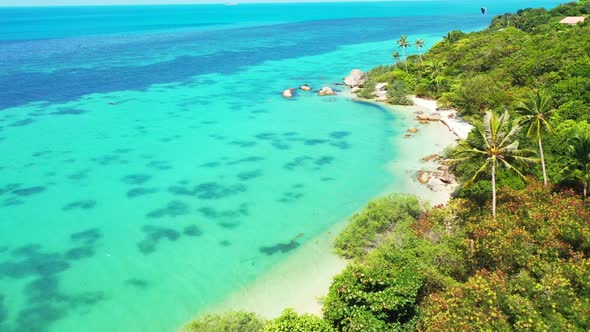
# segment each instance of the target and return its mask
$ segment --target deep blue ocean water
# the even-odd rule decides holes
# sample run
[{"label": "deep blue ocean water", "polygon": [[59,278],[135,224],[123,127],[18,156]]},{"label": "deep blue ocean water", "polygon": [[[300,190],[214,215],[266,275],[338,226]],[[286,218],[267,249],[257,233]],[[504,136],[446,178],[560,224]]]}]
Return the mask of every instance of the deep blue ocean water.
[{"label": "deep blue ocean water", "polygon": [[[304,244],[342,220],[404,175],[387,173],[384,164],[400,155],[390,141],[404,130],[395,126],[399,119],[384,109],[338,97],[321,98],[312,93],[299,92],[291,101],[280,97],[281,90],[307,83],[315,88],[341,81],[351,68],[367,69],[390,61],[398,36],[406,33],[411,41],[422,37],[430,47],[451,29],[473,30],[484,27],[493,15],[522,7],[522,2],[503,1],[415,1],[384,3],[352,3],[162,6],[0,8],[0,240],[0,331],[169,331],[264,274]],[[559,1],[527,1],[526,6],[552,6]],[[480,15],[480,6],[488,6],[489,15]]]}]

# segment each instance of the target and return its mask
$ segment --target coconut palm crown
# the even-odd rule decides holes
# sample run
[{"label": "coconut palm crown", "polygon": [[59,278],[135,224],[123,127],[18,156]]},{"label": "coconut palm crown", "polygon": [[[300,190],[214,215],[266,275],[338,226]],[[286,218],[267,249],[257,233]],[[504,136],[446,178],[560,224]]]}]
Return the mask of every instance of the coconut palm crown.
[{"label": "coconut palm crown", "polygon": [[465,185],[468,185],[474,182],[481,173],[486,172],[491,172],[492,190],[492,214],[495,219],[496,216],[496,173],[500,164],[511,170],[513,170],[524,179],[522,172],[518,170],[517,165],[524,163],[532,163],[538,161],[531,157],[535,152],[524,149],[519,149],[519,143],[516,136],[520,130],[517,121],[510,122],[510,117],[507,111],[500,115],[487,110],[482,123],[476,126],[476,133],[480,135],[483,140],[483,147],[473,145],[466,141],[462,142],[458,147],[455,154],[456,158],[451,162],[470,162],[482,164],[472,177]]},{"label": "coconut palm crown", "polygon": [[549,98],[537,91],[535,94],[533,94],[527,102],[521,102],[520,104],[515,110],[521,117],[521,124],[528,126],[527,135],[529,137],[533,137],[537,141],[541,163],[543,176],[543,182],[546,187],[548,182],[543,149],[542,138],[543,131],[550,133],[553,131],[551,125],[548,121],[554,111]]},{"label": "coconut palm crown", "polygon": [[398,45],[402,50],[402,54],[404,58],[404,61],[406,72],[408,71],[407,67],[407,63],[405,57],[406,57],[405,53],[405,49],[410,46],[410,44],[407,39],[407,37],[406,35],[402,35],[398,41],[396,42]]}]

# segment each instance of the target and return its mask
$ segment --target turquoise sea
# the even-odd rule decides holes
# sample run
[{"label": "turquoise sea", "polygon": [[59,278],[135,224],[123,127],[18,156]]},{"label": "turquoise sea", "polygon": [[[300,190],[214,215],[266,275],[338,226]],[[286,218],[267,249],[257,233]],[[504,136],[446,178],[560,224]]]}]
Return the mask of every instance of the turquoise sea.
[{"label": "turquoise sea", "polygon": [[[306,243],[349,215],[406,174],[390,174],[384,164],[400,155],[389,139],[401,135],[404,128],[395,129],[399,119],[380,107],[355,102],[342,97],[321,97],[300,91],[291,101],[281,98],[281,90],[306,83],[318,88],[338,82],[353,68],[369,69],[377,64],[390,63],[395,40],[406,33],[411,41],[424,37],[427,48],[452,29],[472,30],[484,27],[495,14],[517,9],[523,3],[506,0],[477,2],[463,0],[374,3],[262,4],[237,5],[0,8],[0,331],[173,331],[196,314],[257,279]],[[528,0],[526,6],[552,6],[560,1]],[[480,15],[480,6],[488,6],[488,15]]]}]

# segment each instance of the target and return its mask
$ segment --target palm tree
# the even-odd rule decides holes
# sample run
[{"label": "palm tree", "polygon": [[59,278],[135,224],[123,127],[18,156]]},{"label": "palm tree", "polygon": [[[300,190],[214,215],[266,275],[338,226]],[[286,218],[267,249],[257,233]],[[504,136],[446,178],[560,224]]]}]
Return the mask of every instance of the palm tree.
[{"label": "palm tree", "polygon": [[575,158],[574,162],[566,167],[564,170],[568,170],[571,172],[569,176],[583,183],[583,197],[586,198],[588,194],[590,179],[590,135],[578,133],[569,139],[570,144],[570,148]]},{"label": "palm tree", "polygon": [[474,146],[466,141],[462,142],[457,149],[456,154],[456,158],[451,161],[456,162],[460,162],[465,161],[483,163],[466,185],[473,183],[478,176],[485,171],[491,170],[492,192],[492,214],[495,219],[496,215],[496,173],[499,163],[510,169],[514,170],[517,174],[524,178],[524,176],[515,166],[515,162],[528,163],[536,161],[535,159],[528,157],[533,151],[519,149],[519,143],[516,139],[516,136],[520,130],[517,121],[510,123],[509,115],[507,111],[500,115],[487,111],[484,117],[483,124],[477,125],[476,130],[483,140],[483,148]]},{"label": "palm tree", "polygon": [[549,98],[537,91],[535,94],[533,94],[527,102],[521,102],[519,106],[516,108],[516,112],[522,116],[521,123],[528,126],[527,134],[528,138],[534,135],[534,137],[538,144],[541,161],[543,176],[543,182],[546,187],[548,185],[542,140],[542,133],[545,131],[552,132],[552,128],[548,120],[555,110],[553,109]]},{"label": "palm tree", "polygon": [[395,62],[396,67],[397,67],[400,57],[399,52],[395,51],[392,54],[392,56]]},{"label": "palm tree", "polygon": [[406,58],[405,51],[406,47],[409,47],[410,45],[410,44],[407,39],[407,36],[403,34],[397,42],[398,46],[402,49],[402,54],[404,58],[404,61],[406,72],[408,71]]},{"label": "palm tree", "polygon": [[422,53],[423,52],[421,52],[424,45],[424,40],[422,39],[418,39],[417,41],[416,39],[415,45],[418,50],[421,62],[421,63],[423,62]]},{"label": "palm tree", "polygon": [[442,72],[443,63],[433,58],[430,62],[431,73],[430,75],[433,80],[435,80],[437,87],[437,92],[440,91],[440,85],[438,77]]}]

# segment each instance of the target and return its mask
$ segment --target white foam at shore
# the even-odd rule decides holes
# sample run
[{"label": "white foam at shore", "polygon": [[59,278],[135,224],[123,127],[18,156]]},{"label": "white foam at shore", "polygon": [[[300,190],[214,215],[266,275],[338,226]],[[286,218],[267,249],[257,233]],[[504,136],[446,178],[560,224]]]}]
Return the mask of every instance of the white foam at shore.
[{"label": "white foam at shore", "polygon": [[462,119],[458,115],[457,111],[453,109],[445,110],[437,110],[438,106],[436,100],[431,100],[417,97],[413,96],[412,99],[413,103],[417,106],[423,108],[432,113],[436,113],[441,115],[441,122],[447,126],[452,133],[460,139],[466,139],[473,128],[473,126]]}]

